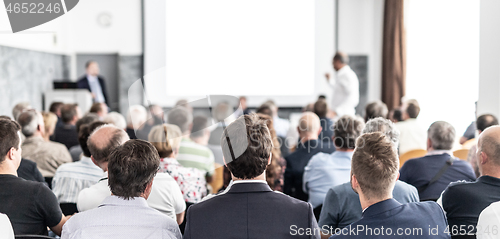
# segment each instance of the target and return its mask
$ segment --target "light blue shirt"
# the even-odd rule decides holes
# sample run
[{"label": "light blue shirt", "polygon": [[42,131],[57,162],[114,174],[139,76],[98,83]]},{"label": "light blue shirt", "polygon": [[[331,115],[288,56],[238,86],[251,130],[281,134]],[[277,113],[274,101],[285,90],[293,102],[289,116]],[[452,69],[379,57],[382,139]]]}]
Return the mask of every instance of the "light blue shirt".
[{"label": "light blue shirt", "polygon": [[178,239],[182,238],[178,225],[173,219],[149,207],[145,199],[141,197],[136,197],[128,200],[115,196],[108,196],[98,208],[76,214],[69,219],[63,227],[62,235],[61,239],[93,238],[120,239],[125,238],[144,239],[149,238]]},{"label": "light blue shirt", "polygon": [[303,191],[309,194],[309,202],[314,208],[322,204],[329,189],[333,187],[350,181],[351,161],[353,152],[343,152],[337,151],[331,154],[319,153],[313,156],[305,168],[303,178]]}]

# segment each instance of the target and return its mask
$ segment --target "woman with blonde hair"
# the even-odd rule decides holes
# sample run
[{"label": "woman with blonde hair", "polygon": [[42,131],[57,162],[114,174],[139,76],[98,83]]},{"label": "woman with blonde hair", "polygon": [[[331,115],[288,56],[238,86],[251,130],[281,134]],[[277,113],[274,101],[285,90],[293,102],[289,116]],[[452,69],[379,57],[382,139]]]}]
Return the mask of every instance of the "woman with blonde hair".
[{"label": "woman with blonde hair", "polygon": [[193,204],[201,201],[202,198],[207,195],[206,182],[203,171],[195,168],[190,168],[184,167],[175,159],[178,154],[182,135],[180,128],[178,126],[170,124],[161,124],[153,127],[148,136],[148,140],[157,150],[161,159],[160,160],[160,168],[159,172],[167,172],[176,180],[187,204]]},{"label": "woman with blonde hair", "polygon": [[51,112],[44,112],[46,111],[40,113],[42,114],[45,127],[45,133],[43,136],[43,137],[45,141],[50,141],[50,136],[52,136],[54,134],[55,128],[58,120],[57,115]]},{"label": "woman with blonde hair", "polygon": [[257,113],[260,119],[266,122],[266,124],[270,131],[271,137],[273,144],[272,153],[271,164],[267,166],[266,173],[266,180],[269,186],[274,190],[279,191],[283,191],[283,177],[286,165],[285,161],[281,155],[280,146],[280,142],[279,144],[278,138],[273,125],[273,121],[272,117],[266,114],[261,113]]}]

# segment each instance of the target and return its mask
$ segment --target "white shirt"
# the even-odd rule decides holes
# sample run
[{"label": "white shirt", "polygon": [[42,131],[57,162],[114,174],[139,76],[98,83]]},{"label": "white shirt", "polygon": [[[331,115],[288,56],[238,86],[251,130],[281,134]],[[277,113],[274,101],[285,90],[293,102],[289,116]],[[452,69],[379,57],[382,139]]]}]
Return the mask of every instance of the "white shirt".
[{"label": "white shirt", "polygon": [[90,75],[87,75],[88,82],[90,87],[91,91],[95,96],[94,102],[97,103],[101,103],[105,102],[104,96],[102,90],[102,88],[99,81],[98,82],[98,77]]},{"label": "white shirt", "polygon": [[81,160],[77,162],[64,164],[57,169],[52,182],[52,190],[60,203],[77,203],[78,195],[80,191],[97,183],[100,179],[104,177],[104,173],[102,169],[96,166],[89,157],[82,156]]},{"label": "white shirt", "polygon": [[12,226],[10,221],[7,215],[0,213],[0,238],[5,239],[14,239],[14,234]]},{"label": "white shirt", "polygon": [[479,216],[477,227],[477,239],[500,239],[500,202],[496,202],[491,204],[483,210]]},{"label": "white shirt", "polygon": [[400,155],[401,155],[411,150],[418,149],[427,149],[427,133],[419,124],[416,119],[411,118],[404,121],[395,124],[397,128],[398,128],[400,132],[399,145],[399,151]]},{"label": "white shirt", "polygon": [[282,137],[286,137],[287,135],[288,130],[290,126],[290,122],[288,120],[277,117],[273,117],[273,126],[275,130],[277,136]]},{"label": "white shirt", "polygon": [[[174,179],[167,173],[157,173],[153,181],[153,185],[150,196],[147,201],[150,207],[156,209],[160,212],[176,221],[176,214],[182,213],[186,208],[185,201],[178,185]],[[107,174],[105,178],[101,179],[98,183],[81,191],[78,197],[77,206],[78,210],[81,212],[96,208],[101,204],[106,197],[111,196],[111,192],[108,186]]]},{"label": "white shirt", "polygon": [[355,108],[359,102],[359,81],[357,76],[351,68],[347,65],[337,71],[336,79],[330,81],[332,85],[333,91],[333,95],[331,104],[331,108],[337,113],[338,117],[345,115],[355,115]]},{"label": "white shirt", "polygon": [[98,208],[84,212],[79,213],[70,218],[63,227],[61,238],[66,239],[89,238],[107,238],[105,239],[119,238],[150,239],[148,238],[181,239],[182,237],[178,225],[174,220],[159,212],[149,207],[145,199],[141,197],[137,197],[126,200],[120,197],[114,196],[108,196]]}]

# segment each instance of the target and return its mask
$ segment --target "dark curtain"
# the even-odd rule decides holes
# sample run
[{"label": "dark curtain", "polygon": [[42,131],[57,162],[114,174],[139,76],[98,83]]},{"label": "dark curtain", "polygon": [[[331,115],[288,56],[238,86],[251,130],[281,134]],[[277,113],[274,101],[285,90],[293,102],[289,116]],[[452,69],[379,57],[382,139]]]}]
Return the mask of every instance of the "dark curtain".
[{"label": "dark curtain", "polygon": [[387,104],[387,105],[390,110],[399,106],[401,102],[401,98],[405,95],[406,58],[406,37],[404,25],[404,0],[385,0],[384,15],[383,44],[382,81],[382,101]]}]

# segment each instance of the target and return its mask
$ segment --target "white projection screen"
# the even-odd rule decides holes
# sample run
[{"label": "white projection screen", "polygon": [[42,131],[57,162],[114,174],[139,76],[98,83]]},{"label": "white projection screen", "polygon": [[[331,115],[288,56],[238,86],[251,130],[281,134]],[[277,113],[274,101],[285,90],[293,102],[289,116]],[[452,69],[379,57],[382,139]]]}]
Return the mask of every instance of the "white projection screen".
[{"label": "white projection screen", "polygon": [[330,94],[323,74],[331,69],[331,58],[334,53],[334,16],[334,0],[191,0],[187,1],[173,0],[145,0],[144,12],[145,22],[144,50],[146,87],[147,98],[153,103],[168,106],[181,98],[192,100],[209,95],[220,95],[247,96],[249,105],[257,105],[268,99],[274,99],[279,105],[292,106],[302,106],[313,101],[320,94]]}]

